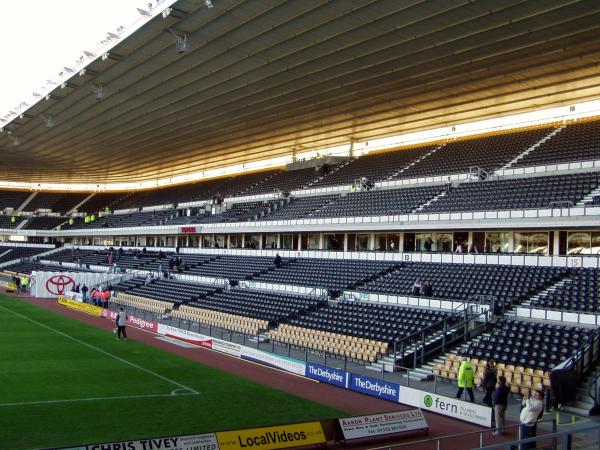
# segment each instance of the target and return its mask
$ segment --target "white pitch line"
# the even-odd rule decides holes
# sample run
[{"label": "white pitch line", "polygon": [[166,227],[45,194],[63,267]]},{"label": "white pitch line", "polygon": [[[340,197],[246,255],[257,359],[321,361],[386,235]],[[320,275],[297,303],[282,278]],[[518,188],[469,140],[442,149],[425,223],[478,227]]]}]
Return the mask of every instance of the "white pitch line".
[{"label": "white pitch line", "polygon": [[102,397],[92,398],[70,399],[37,401],[10,403],[0,403],[0,407],[19,406],[23,406],[45,404],[51,404],[70,403],[92,401],[122,400],[164,397],[170,397],[192,395],[198,395],[200,394],[190,392],[181,394],[177,394],[173,392],[169,394],[157,394],[129,396]]},{"label": "white pitch line", "polygon": [[176,381],[170,379],[150,370],[99,348],[80,340],[61,331],[44,324],[12,310],[1,305],[0,308],[24,319],[41,327],[51,331],[64,337],[103,354],[116,360],[156,377],[162,380],[186,390],[193,394],[199,394],[199,392]]}]

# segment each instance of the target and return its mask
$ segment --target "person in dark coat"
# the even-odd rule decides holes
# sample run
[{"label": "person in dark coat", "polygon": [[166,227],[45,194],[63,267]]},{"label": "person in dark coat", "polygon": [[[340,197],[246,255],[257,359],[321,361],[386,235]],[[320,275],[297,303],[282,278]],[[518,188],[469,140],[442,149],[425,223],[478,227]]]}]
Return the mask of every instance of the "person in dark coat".
[{"label": "person in dark coat", "polygon": [[497,371],[494,360],[490,360],[485,367],[482,382],[482,387],[484,388],[485,394],[483,399],[483,403],[492,408],[492,396],[496,388],[497,378]]}]

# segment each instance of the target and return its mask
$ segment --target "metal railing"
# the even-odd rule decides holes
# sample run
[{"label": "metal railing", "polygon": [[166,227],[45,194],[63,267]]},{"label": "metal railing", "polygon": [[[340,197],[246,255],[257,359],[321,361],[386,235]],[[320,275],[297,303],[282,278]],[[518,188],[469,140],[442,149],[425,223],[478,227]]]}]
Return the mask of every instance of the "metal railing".
[{"label": "metal railing", "polygon": [[430,356],[437,355],[446,351],[448,347],[460,341],[468,339],[472,335],[475,328],[471,328],[471,324],[477,319],[483,317],[484,327],[488,321],[488,313],[483,314],[479,311],[475,310],[472,306],[468,306],[463,310],[455,313],[439,321],[405,337],[400,340],[393,343],[393,355],[394,361],[400,361],[405,366],[410,365],[414,368],[425,363]]},{"label": "metal railing", "polygon": [[588,391],[590,396],[594,401],[594,408],[596,409],[600,408],[600,369],[591,378],[588,383]]},{"label": "metal railing", "polygon": [[[459,445],[463,448],[482,448],[486,442],[486,436],[491,436],[491,429],[476,431],[443,436],[436,438],[432,438],[371,448],[370,450],[386,450],[401,449],[408,446],[413,446],[420,449],[445,450],[443,449],[454,450]],[[557,432],[557,422],[555,418],[550,419],[543,419],[537,422],[540,425],[549,424],[553,433]],[[518,437],[519,433],[519,424],[515,425],[509,425],[504,427],[504,433],[509,435],[512,430]],[[538,436],[547,439],[548,434]],[[600,429],[600,426],[596,426]]]},{"label": "metal railing", "polygon": [[[600,449],[600,425],[593,422],[593,424],[584,425],[579,427],[561,431],[558,431],[533,437],[485,446],[480,446],[479,450],[488,450],[501,449],[510,450],[518,448],[522,448],[522,444],[531,443],[534,449],[538,443],[550,441],[552,450],[572,450],[572,445],[573,437],[580,434],[596,433],[595,444],[585,446],[586,449]],[[548,448],[547,446],[542,448]]]}]

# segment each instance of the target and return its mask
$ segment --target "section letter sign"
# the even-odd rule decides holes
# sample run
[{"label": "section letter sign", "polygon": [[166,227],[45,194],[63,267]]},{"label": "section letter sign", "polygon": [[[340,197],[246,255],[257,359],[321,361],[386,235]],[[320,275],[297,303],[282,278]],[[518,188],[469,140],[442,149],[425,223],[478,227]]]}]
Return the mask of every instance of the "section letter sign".
[{"label": "section letter sign", "polygon": [[307,362],[305,376],[309,378],[340,387],[345,388],[347,387],[347,373],[343,370],[332,368],[315,363]]},{"label": "section letter sign", "polygon": [[399,402],[400,394],[400,386],[397,384],[365,376],[355,375],[357,374],[351,374],[350,385],[351,390],[392,401]]}]

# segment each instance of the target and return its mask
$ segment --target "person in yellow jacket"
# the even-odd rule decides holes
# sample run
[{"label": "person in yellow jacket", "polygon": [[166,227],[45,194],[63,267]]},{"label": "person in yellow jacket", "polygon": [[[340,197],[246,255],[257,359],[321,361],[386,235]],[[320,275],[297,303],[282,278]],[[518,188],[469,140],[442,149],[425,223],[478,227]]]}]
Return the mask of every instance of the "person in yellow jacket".
[{"label": "person in yellow jacket", "polygon": [[470,401],[474,403],[474,395],[473,391],[474,379],[474,372],[473,368],[469,362],[465,358],[461,363],[459,369],[458,376],[457,380],[459,388],[455,397],[460,399],[465,388],[469,396]]}]

